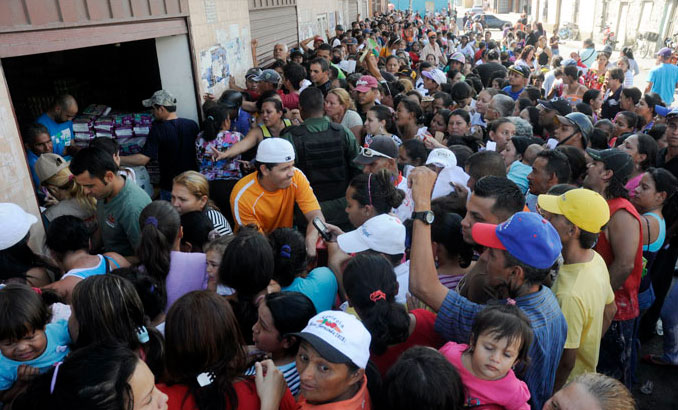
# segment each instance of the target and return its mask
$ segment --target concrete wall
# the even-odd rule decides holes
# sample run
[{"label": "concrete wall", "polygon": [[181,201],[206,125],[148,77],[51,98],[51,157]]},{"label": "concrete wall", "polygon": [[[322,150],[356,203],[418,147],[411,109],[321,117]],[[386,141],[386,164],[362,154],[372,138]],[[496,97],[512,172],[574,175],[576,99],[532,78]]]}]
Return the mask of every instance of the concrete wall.
[{"label": "concrete wall", "polygon": [[10,202],[18,205],[28,212],[36,216],[39,222],[32,226],[30,243],[32,248],[37,252],[41,251],[44,240],[44,226],[40,223],[41,218],[32,183],[30,177],[25,153],[14,116],[5,76],[0,64],[0,202]]},{"label": "concrete wall", "polygon": [[194,75],[198,83],[199,95],[209,92],[219,96],[228,86],[228,76],[234,76],[240,86],[244,86],[244,76],[247,70],[252,66],[250,26],[247,0],[189,0],[188,4],[189,8],[190,30],[193,52]]},{"label": "concrete wall", "polygon": [[[319,35],[326,39],[325,29],[329,29],[331,36],[334,36],[334,27],[338,24],[342,24],[346,30],[350,27],[351,22],[349,16],[348,1],[336,0],[297,0],[297,9],[299,37],[300,41],[315,35]],[[358,9],[362,19],[366,17],[364,5],[365,1],[360,0]]]},{"label": "concrete wall", "polygon": [[180,35],[157,38],[156,43],[157,56],[162,86],[163,89],[170,90],[178,100],[177,113],[179,117],[192,119],[195,121],[199,121],[197,107],[195,103],[195,91],[188,37],[186,34]]}]

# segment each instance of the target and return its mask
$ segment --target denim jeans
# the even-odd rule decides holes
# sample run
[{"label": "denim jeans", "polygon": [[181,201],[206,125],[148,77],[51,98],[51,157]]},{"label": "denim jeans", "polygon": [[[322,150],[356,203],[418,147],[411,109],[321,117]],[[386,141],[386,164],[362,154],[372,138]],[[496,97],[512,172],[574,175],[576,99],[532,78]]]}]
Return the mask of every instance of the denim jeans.
[{"label": "denim jeans", "polygon": [[678,281],[674,281],[673,285],[670,290],[668,295],[664,302],[661,312],[661,316],[664,334],[663,337],[663,343],[664,353],[661,359],[678,366]]}]

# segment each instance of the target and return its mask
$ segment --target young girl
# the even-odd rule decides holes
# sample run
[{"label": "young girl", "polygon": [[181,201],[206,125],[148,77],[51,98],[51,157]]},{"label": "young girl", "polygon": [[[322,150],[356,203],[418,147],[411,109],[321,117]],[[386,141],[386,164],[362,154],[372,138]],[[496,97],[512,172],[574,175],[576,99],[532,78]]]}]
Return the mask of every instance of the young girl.
[{"label": "young girl", "polygon": [[439,348],[443,341],[433,328],[436,314],[424,309],[415,309],[408,313],[404,305],[396,302],[396,296],[399,286],[392,266],[383,255],[376,253],[362,253],[349,260],[343,274],[344,284],[348,300],[372,336],[370,346],[370,357],[383,377],[401,354],[410,347],[417,345]]},{"label": "young girl", "polygon": [[477,314],[471,329],[471,339],[469,345],[448,342],[439,350],[458,370],[466,390],[466,406],[500,406],[507,409],[530,409],[528,402],[530,395],[527,385],[516,377],[512,369],[517,363],[524,364],[529,360],[528,353],[533,337],[533,333],[529,320],[521,310],[515,305],[515,301],[509,299],[508,304],[499,306],[490,306]]},{"label": "young girl", "polygon": [[291,228],[278,228],[269,235],[269,241],[273,250],[274,264],[273,278],[281,287],[282,291],[299,292],[310,298],[317,312],[331,310],[336,300],[338,287],[337,280],[333,272],[327,266],[320,266],[313,269],[309,272],[304,237],[299,231]]},{"label": "young girl", "polygon": [[91,255],[89,251],[90,245],[90,234],[85,222],[77,217],[70,215],[65,215],[54,219],[47,229],[45,244],[52,258],[65,273],[60,280],[54,282],[45,287],[54,290],[66,303],[70,302],[72,289],[82,280],[91,276],[105,274],[114,269],[129,266],[129,262],[122,256],[114,252],[108,252],[104,254]]},{"label": "young girl", "polygon": [[365,135],[363,143],[369,145],[370,145],[374,136],[379,135],[389,135],[396,143],[399,147],[402,143],[400,138],[396,136],[397,130],[394,123],[392,110],[388,107],[383,105],[376,105],[369,109],[366,115],[366,119],[364,125]]},{"label": "young girl", "polygon": [[204,249],[206,255],[207,265],[207,273],[208,277],[207,290],[214,291],[221,295],[229,295],[233,293],[233,291],[221,285],[217,285],[219,267],[226,248],[233,238],[233,235],[228,235],[217,238],[209,242]]},{"label": "young girl", "polygon": [[145,314],[149,317],[152,326],[164,334],[165,310],[167,299],[164,287],[160,281],[135,268],[120,268],[111,272],[111,274],[122,277],[132,283],[138,294],[142,302]]},{"label": "young girl", "polygon": [[66,321],[62,320],[55,323],[50,323],[51,313],[39,292],[24,284],[10,284],[0,288],[0,363],[0,402],[8,403],[25,387],[26,383],[32,379],[38,374],[46,372],[53,364],[62,360],[69,352],[69,346],[71,339]]},{"label": "young girl", "polygon": [[[295,360],[300,340],[290,334],[302,331],[312,317],[316,315],[316,309],[308,297],[298,292],[278,292],[266,295],[259,303],[258,310],[258,319],[252,329],[254,345],[258,350],[268,353],[275,364],[284,376],[292,395],[296,396],[299,392],[300,380],[296,367]],[[251,374],[254,374],[254,368],[251,368]]]}]

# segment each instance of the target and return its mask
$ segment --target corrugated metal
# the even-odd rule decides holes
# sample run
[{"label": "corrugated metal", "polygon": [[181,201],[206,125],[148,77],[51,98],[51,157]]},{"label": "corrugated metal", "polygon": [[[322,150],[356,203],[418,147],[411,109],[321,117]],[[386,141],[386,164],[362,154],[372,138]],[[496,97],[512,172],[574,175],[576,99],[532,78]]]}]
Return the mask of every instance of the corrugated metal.
[{"label": "corrugated metal", "polygon": [[188,16],[188,0],[0,0],[0,32],[12,32],[70,27],[128,22],[155,19]]},{"label": "corrugated metal", "polygon": [[177,18],[160,21],[148,21],[143,24],[131,23],[83,27],[75,27],[50,30],[41,30],[37,31],[0,33],[0,58],[12,57],[102,45],[188,33],[185,18]]},{"label": "corrugated metal", "polygon": [[269,8],[273,8],[289,6],[296,6],[297,2],[296,0],[248,0],[248,6],[249,10],[255,10]]},{"label": "corrugated metal", "polygon": [[256,9],[249,12],[250,22],[251,37],[258,40],[256,53],[259,66],[264,66],[273,61],[273,49],[276,43],[284,43],[290,47],[296,47],[298,42],[297,15],[297,11],[295,6]]},{"label": "corrugated metal", "polygon": [[350,21],[349,24],[358,20],[358,12],[359,14],[358,7],[358,0],[349,0],[349,17]]}]

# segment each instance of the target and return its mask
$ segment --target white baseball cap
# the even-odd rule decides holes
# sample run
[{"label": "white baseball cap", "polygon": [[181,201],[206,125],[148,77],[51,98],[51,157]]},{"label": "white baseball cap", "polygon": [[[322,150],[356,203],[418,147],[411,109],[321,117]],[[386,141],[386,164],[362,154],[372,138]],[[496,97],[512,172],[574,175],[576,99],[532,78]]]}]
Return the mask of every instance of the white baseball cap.
[{"label": "white baseball cap", "polygon": [[293,334],[307,342],[325,359],[333,363],[347,363],[351,362],[360,368],[365,369],[370,356],[371,335],[362,323],[354,316],[345,312],[328,310],[320,313],[311,318],[306,326],[301,332]]},{"label": "white baseball cap", "polygon": [[263,163],[276,164],[289,162],[295,160],[295,152],[291,143],[282,138],[269,137],[271,138],[264,138],[257,148],[256,161]]},{"label": "white baseball cap", "polygon": [[455,154],[450,150],[446,148],[436,148],[431,151],[427,158],[426,165],[432,164],[439,167],[444,168],[448,168],[455,167],[457,163]]},{"label": "white baseball cap", "polygon": [[423,71],[422,70],[421,75],[430,79],[434,81],[439,85],[443,84],[447,82],[447,78],[444,72],[439,69],[434,69],[430,71]]},{"label": "white baseball cap", "polygon": [[354,253],[372,250],[390,255],[397,255],[405,252],[406,229],[397,217],[387,214],[381,214],[368,220],[358,228],[354,230],[338,236],[337,241],[341,250],[347,253]]},{"label": "white baseball cap", "polygon": [[37,222],[37,218],[33,215],[26,212],[20,207],[13,203],[0,203],[0,250],[4,250],[9,248],[20,242],[28,233],[32,225]]}]

